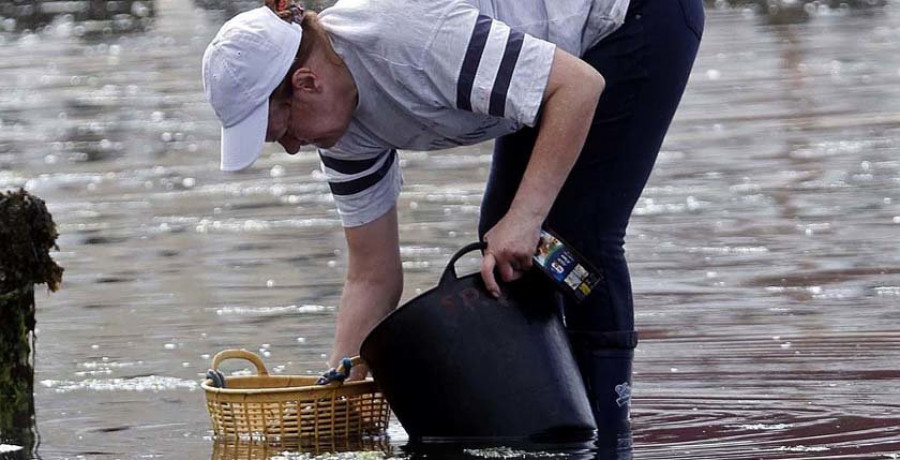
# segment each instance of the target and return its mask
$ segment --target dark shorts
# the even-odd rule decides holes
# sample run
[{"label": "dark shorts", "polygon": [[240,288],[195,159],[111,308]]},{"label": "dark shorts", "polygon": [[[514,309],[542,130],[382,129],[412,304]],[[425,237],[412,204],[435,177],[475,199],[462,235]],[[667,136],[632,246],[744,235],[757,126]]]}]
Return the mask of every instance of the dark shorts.
[{"label": "dark shorts", "polygon": [[[704,23],[702,0],[632,0],[625,23],[619,29],[586,52],[582,58],[600,72],[606,80],[606,88],[600,99],[584,149],[554,204],[545,224],[586,257],[603,273],[603,289],[597,289],[580,305],[556,295],[555,302],[561,302],[569,332],[587,332],[596,347],[632,348],[636,345],[631,284],[623,246],[629,218],[651,172],[665,135],[685,88],[699,45]],[[536,129],[526,129],[496,140],[492,166],[481,210],[479,230],[481,236],[499,221],[507,211],[526,167],[536,135]],[[548,282],[541,289],[554,291]]]}]

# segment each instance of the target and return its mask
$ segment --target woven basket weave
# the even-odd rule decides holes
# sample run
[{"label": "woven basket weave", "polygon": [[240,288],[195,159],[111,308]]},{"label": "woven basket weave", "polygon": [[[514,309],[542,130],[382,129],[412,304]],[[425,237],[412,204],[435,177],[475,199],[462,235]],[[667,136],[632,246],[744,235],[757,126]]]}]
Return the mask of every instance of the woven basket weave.
[{"label": "woven basket weave", "polygon": [[316,385],[317,376],[270,375],[259,356],[244,350],[225,350],[214,356],[211,369],[217,370],[222,361],[235,358],[249,361],[256,367],[257,375],[225,377],[225,388],[216,387],[212,380],[208,379],[201,384],[206,396],[214,434],[217,440],[312,444],[316,445],[341,440],[350,440],[384,434],[388,426],[390,410],[387,402],[373,380],[356,381],[347,383],[333,382],[326,385]]}]

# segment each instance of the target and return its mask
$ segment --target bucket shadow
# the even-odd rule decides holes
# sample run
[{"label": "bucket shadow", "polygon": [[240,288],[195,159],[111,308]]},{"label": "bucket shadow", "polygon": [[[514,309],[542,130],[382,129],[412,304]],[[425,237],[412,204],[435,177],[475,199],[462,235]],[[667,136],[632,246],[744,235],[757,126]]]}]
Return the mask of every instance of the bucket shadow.
[{"label": "bucket shadow", "polygon": [[632,460],[632,433],[623,433],[615,436],[601,437],[589,441],[571,442],[545,442],[502,440],[483,440],[411,442],[401,448],[404,454],[410,459],[447,460],[489,458],[513,458],[534,459],[557,458],[569,460]]}]

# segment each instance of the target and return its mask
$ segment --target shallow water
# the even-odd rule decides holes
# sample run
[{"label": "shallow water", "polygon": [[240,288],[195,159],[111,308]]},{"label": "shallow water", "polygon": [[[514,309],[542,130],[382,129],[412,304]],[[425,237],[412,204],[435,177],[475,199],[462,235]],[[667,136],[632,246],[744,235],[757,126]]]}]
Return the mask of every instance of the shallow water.
[{"label": "shallow water", "polygon": [[[647,189],[636,210],[627,241],[642,341],[636,353],[633,413],[635,458],[900,458],[900,312],[900,156],[900,7],[820,11],[807,20],[777,20],[739,8],[710,9],[704,42],[688,88]],[[146,29],[89,33],[61,15],[37,34],[4,20],[0,39],[0,189],[24,187],[46,200],[61,230],[57,259],[66,269],[62,291],[38,296],[37,413],[41,458],[215,458],[203,396],[197,385],[213,353],[232,346],[260,351],[273,373],[320,372],[328,350],[345,266],[342,231],[311,152],[290,157],[271,148],[250,172],[227,176],[217,171],[218,125],[202,94],[198,68],[204,47],[228,13],[177,0],[157,0]],[[407,184],[399,204],[407,299],[434,283],[450,253],[474,239],[478,205],[490,158],[490,145],[438,152],[402,152]],[[508,448],[467,451],[473,458],[525,458],[553,456]],[[401,456],[405,434],[395,422],[388,451]],[[265,451],[251,458],[302,458]]]}]

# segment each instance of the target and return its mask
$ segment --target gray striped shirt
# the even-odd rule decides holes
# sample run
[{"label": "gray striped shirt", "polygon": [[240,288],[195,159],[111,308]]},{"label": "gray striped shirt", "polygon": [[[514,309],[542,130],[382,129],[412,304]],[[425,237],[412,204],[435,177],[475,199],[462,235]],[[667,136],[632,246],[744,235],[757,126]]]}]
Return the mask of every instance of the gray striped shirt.
[{"label": "gray striped shirt", "polygon": [[359,90],[359,103],[347,132],[333,148],[319,150],[323,170],[331,188],[344,226],[360,226],[378,218],[395,205],[402,183],[396,149],[433,150],[478,143],[534,125],[545,90],[556,46],[578,56],[623,23],[628,0],[341,0],[319,15],[330,35],[335,49],[347,64]]}]

